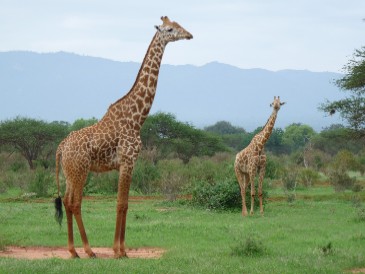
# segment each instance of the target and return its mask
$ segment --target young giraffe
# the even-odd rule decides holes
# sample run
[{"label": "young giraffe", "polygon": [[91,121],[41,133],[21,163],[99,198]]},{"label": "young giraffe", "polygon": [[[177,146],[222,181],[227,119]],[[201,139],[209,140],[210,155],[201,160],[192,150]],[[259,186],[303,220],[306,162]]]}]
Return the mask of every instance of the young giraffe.
[{"label": "young giraffe", "polygon": [[[73,217],[74,215],[82,240],[84,249],[89,257],[95,257],[95,253],[90,248],[81,215],[82,194],[84,185],[89,172],[103,172],[113,170],[119,170],[116,223],[113,249],[116,258],[126,257],[125,240],[126,218],[128,206],[128,198],[133,168],[141,147],[140,130],[151,109],[155,94],[160,66],[165,47],[170,42],[185,39],[190,39],[194,37],[176,22],[171,22],[167,16],[161,18],[163,25],[155,26],[157,30],[150,44],[134,84],[129,92],[123,97],[110,106],[103,118],[95,125],[70,133],[60,144],[56,153],[56,178],[59,192],[59,162],[61,157],[62,168],[66,179],[66,190],[63,200],[66,212],[68,231],[68,249],[72,257],[79,257],[74,248],[73,229]],[[60,196],[55,200],[57,221],[61,222],[62,214],[62,202]]]},{"label": "young giraffe", "polygon": [[280,101],[280,97],[276,98],[275,95],[273,103],[269,105],[273,107],[273,111],[266,124],[260,132],[254,136],[252,140],[248,146],[236,155],[235,165],[234,165],[236,176],[240,186],[242,199],[242,216],[247,216],[247,211],[245,199],[247,185],[251,185],[251,207],[250,214],[253,214],[255,190],[255,179],[257,172],[259,175],[259,187],[258,187],[260,207],[260,213],[263,214],[262,191],[262,185],[265,173],[266,163],[266,156],[264,150],[264,146],[271,134],[276,120],[277,114],[281,106],[286,103]]}]

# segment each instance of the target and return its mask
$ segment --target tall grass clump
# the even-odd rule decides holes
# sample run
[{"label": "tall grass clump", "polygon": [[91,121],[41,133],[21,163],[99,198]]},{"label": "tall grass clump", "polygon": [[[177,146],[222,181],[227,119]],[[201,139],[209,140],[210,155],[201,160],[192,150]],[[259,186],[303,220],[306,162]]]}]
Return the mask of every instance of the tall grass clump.
[{"label": "tall grass clump", "polygon": [[235,245],[231,247],[231,255],[236,256],[250,257],[254,257],[264,255],[267,251],[267,250],[262,241],[257,235],[250,233],[245,237],[235,240],[236,244]]}]

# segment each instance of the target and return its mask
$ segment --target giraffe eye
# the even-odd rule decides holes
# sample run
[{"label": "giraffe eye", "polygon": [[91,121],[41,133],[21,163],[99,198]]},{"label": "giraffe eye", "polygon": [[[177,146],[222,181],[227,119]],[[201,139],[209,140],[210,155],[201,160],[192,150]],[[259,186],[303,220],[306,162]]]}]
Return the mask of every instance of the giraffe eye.
[{"label": "giraffe eye", "polygon": [[170,28],[166,31],[171,32],[173,31],[173,28]]}]

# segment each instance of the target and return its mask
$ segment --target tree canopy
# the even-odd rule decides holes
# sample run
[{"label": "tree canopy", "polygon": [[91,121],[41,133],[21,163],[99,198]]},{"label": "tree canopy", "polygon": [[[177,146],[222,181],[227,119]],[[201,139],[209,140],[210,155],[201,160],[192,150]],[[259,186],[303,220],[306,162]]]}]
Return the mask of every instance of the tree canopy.
[{"label": "tree canopy", "polygon": [[334,114],[335,112],[339,112],[340,116],[348,123],[350,128],[356,130],[361,136],[365,136],[365,46],[360,49],[356,49],[352,58],[343,68],[346,74],[334,83],[343,91],[348,92],[348,96],[346,98],[336,101],[323,103],[320,108],[321,110],[330,114]]},{"label": "tree canopy", "polygon": [[205,155],[210,156],[219,151],[224,151],[228,149],[223,143],[220,137],[198,129],[187,123],[178,122],[172,114],[161,113],[161,112],[149,116],[146,120],[141,130],[141,137],[144,147],[157,147],[161,154],[161,157],[165,157],[168,155],[174,154],[185,162],[186,162],[193,156],[203,156]]},{"label": "tree canopy", "polygon": [[31,169],[36,168],[33,161],[39,159],[42,153],[47,153],[45,149],[51,150],[55,143],[65,137],[68,132],[69,124],[64,122],[54,122],[50,123],[40,120],[22,117],[17,117],[12,120],[7,120],[0,122],[0,145],[7,145],[19,151],[27,161]]}]

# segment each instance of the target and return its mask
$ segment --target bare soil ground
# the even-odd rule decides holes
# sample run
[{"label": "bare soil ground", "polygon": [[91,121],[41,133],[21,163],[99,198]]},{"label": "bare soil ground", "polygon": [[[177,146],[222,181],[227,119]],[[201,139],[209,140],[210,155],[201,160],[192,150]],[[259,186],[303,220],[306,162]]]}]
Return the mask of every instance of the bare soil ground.
[{"label": "bare soil ground", "polygon": [[[43,259],[53,258],[70,259],[70,254],[66,247],[30,247],[8,246],[4,251],[0,251],[0,257],[16,258],[21,259]],[[138,248],[126,249],[127,257],[132,258],[157,259],[161,257],[166,250],[159,248],[143,247],[145,248]],[[112,248],[100,247],[93,248],[93,250],[96,254],[97,258],[108,259],[114,258],[114,253]],[[88,258],[87,254],[84,252],[83,248],[75,248],[81,258]]]}]

